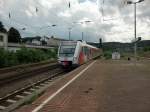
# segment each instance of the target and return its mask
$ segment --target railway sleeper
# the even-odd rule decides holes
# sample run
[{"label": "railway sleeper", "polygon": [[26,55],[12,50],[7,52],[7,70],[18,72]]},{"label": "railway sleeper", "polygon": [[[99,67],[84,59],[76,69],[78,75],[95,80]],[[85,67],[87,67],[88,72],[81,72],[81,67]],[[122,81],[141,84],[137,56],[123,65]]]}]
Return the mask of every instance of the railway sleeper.
[{"label": "railway sleeper", "polygon": [[18,95],[14,96],[21,99],[25,97],[26,96]]},{"label": "railway sleeper", "polygon": [[35,88],[31,88],[30,91],[35,91],[36,89]]},{"label": "railway sleeper", "polygon": [[16,103],[17,101],[16,100],[8,99],[7,102],[12,103]]},{"label": "railway sleeper", "polygon": [[40,86],[44,86],[48,84],[42,83],[41,82]]},{"label": "railway sleeper", "polygon": [[1,105],[0,106],[0,110],[2,110],[6,109],[6,107]]},{"label": "railway sleeper", "polygon": [[22,92],[28,95],[32,94],[32,92],[26,91]]}]

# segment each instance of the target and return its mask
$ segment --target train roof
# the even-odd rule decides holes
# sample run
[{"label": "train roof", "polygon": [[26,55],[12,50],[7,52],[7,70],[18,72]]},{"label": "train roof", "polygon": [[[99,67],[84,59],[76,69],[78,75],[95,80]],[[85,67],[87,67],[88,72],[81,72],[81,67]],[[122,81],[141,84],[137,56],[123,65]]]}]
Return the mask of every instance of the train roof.
[{"label": "train roof", "polygon": [[78,42],[76,41],[61,41],[61,45],[69,45],[76,44]]},{"label": "train roof", "polygon": [[86,43],[83,43],[83,46],[86,46],[94,49],[98,49],[98,48],[93,46]]},{"label": "train roof", "polygon": [[98,49],[98,48],[88,44],[84,41],[61,41],[61,45],[71,45],[75,44],[80,43],[80,45],[89,47],[94,49]]}]

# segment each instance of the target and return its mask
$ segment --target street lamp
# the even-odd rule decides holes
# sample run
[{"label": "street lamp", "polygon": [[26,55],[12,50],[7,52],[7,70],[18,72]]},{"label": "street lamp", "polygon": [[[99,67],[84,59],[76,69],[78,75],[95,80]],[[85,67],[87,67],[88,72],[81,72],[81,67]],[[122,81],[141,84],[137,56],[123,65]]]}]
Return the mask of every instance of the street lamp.
[{"label": "street lamp", "polygon": [[[76,24],[81,24],[93,22],[94,21],[86,20],[85,21],[77,22],[73,22],[73,25]],[[72,26],[68,28],[69,38],[70,41],[71,39],[71,31],[74,26],[73,26]],[[83,38],[84,35],[82,31],[82,41],[84,37]]]},{"label": "street lamp", "polygon": [[21,30],[26,30],[26,28],[22,28]]},{"label": "street lamp", "polygon": [[40,28],[40,30],[51,27],[56,27],[57,25],[56,24],[52,24],[52,25],[45,26]]},{"label": "street lamp", "polygon": [[134,4],[134,34],[135,38],[134,49],[134,53],[135,63],[136,65],[137,55],[137,46],[136,39],[137,41],[136,34],[137,30],[136,29],[136,4],[139,3],[143,2],[145,0],[140,0],[136,2],[131,1],[127,1],[127,4]]}]

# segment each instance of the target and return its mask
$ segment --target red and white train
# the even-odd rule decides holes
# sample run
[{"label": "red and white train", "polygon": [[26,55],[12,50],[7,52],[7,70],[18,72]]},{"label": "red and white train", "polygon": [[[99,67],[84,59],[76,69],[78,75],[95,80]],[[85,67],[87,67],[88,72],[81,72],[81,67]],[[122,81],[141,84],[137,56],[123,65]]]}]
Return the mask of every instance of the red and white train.
[{"label": "red and white train", "polygon": [[77,66],[81,65],[94,58],[99,56],[101,52],[101,50],[100,49],[87,44],[85,43],[87,42],[75,41],[62,41],[60,44],[58,51],[58,60],[59,64],[63,66],[64,67],[68,67]]}]

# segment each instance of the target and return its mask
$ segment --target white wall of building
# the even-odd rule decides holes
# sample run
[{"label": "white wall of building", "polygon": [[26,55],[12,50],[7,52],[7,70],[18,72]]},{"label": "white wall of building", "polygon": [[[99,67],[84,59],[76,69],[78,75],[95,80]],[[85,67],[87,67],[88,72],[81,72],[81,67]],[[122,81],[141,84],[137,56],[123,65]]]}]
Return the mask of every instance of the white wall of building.
[{"label": "white wall of building", "polygon": [[41,41],[34,39],[32,40],[32,44],[39,45],[41,45]]},{"label": "white wall of building", "polygon": [[7,50],[8,44],[8,37],[6,33],[4,33],[0,32],[0,47],[5,48],[3,49]]},{"label": "white wall of building", "polygon": [[29,48],[42,49],[54,49],[54,47],[46,46],[41,46],[41,42],[37,40],[32,41],[35,45],[22,44],[16,43],[8,43],[8,35],[5,33],[1,33],[0,31],[0,48],[4,48],[6,50],[16,52],[16,51],[21,49],[23,47]]}]

